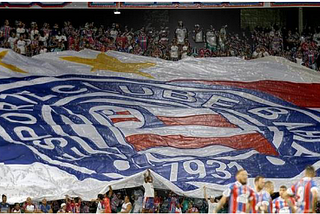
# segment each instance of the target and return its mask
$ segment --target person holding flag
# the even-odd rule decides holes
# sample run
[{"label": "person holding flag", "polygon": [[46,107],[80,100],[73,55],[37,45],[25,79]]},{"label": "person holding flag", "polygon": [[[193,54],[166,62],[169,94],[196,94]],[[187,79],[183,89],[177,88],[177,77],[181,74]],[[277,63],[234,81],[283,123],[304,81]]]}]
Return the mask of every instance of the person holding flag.
[{"label": "person holding flag", "polygon": [[153,182],[153,178],[149,169],[148,169],[146,174],[144,176],[144,182],[143,186],[145,190],[144,196],[143,207],[143,213],[150,213],[154,212],[154,195],[155,197]]}]

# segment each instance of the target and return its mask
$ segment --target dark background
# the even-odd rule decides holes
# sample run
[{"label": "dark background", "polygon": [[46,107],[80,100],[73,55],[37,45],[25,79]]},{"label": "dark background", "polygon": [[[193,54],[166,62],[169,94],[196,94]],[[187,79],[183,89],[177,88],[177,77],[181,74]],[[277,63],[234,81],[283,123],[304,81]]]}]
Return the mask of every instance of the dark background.
[{"label": "dark background", "polygon": [[[32,21],[37,22],[40,28],[44,22],[48,22],[52,27],[54,23],[58,23],[61,28],[64,21],[71,21],[74,26],[84,25],[87,22],[95,22],[96,26],[102,24],[109,27],[112,23],[119,23],[122,29],[126,25],[130,28],[137,30],[143,26],[147,26],[150,22],[155,28],[159,29],[161,25],[168,26],[171,31],[170,38],[172,37],[178,21],[182,20],[189,31],[191,33],[195,24],[200,24],[205,31],[212,24],[215,29],[219,29],[225,24],[229,25],[226,31],[240,33],[242,29],[252,29],[257,26],[268,26],[275,24],[282,26],[286,26],[290,29],[298,28],[298,8],[266,9],[200,9],[196,10],[192,9],[174,9],[170,10],[164,9],[121,9],[121,15],[114,15],[114,10],[110,9],[0,9],[0,26],[8,18],[12,27],[15,20],[22,20],[29,28]],[[304,24],[313,27],[320,25],[319,20],[320,8],[304,8]],[[191,41],[191,34],[189,38]]]},{"label": "dark background", "polygon": [[[15,20],[22,20],[28,25],[33,21],[37,21],[40,25],[44,22],[48,22],[52,24],[56,22],[61,24],[65,21],[69,20],[76,26],[80,24],[82,25],[86,22],[94,22],[98,24],[110,25],[111,23],[115,22],[135,28],[144,26],[151,21],[156,28],[163,24],[173,28],[177,25],[177,21],[182,20],[188,28],[192,28],[196,24],[203,25],[206,29],[210,24],[219,29],[221,25],[228,24],[230,30],[235,31],[240,30],[242,22],[243,21],[250,25],[263,25],[269,22],[276,22],[279,24],[298,27],[298,8],[290,8],[286,9],[200,9],[196,10],[186,9],[185,10],[179,9],[175,10],[157,9],[131,9],[121,10],[121,15],[114,15],[112,9],[0,9],[0,20],[1,24],[7,18],[13,24]],[[319,19],[320,8],[304,8],[304,23],[316,25]],[[245,15],[249,15],[248,19]]]},{"label": "dark background", "polygon": [[122,26],[126,25],[130,28],[138,29],[146,25],[151,22],[153,26],[159,28],[162,24],[171,28],[175,28],[179,19],[184,22],[188,29],[192,29],[195,24],[202,24],[202,22],[206,29],[211,24],[218,28],[222,25],[227,24],[234,31],[240,30],[240,9],[208,10],[154,10],[140,9],[142,10],[131,9],[121,10],[121,15],[113,15],[114,10],[102,9],[0,9],[0,17],[1,25],[5,19],[9,19],[11,25],[13,25],[15,20],[22,20],[28,27],[33,20],[42,26],[42,23],[47,22],[53,25],[53,23],[63,24],[63,21],[71,21],[74,26],[83,25],[87,22],[93,22],[107,26],[115,22],[120,24]]}]

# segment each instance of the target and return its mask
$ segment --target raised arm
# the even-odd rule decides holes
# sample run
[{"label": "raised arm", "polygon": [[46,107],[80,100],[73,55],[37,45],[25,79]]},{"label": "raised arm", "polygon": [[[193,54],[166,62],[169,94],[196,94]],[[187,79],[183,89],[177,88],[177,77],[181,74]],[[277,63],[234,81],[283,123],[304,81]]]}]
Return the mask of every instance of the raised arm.
[{"label": "raised arm", "polygon": [[65,195],[65,200],[67,204],[69,201],[69,196],[67,195]]},{"label": "raised arm", "polygon": [[207,200],[209,200],[207,196],[206,187],[206,186],[203,187],[204,191],[204,196],[205,200],[209,201]]},{"label": "raised arm", "polygon": [[150,173],[149,171],[149,178],[151,183],[153,183],[153,178]]},{"label": "raised arm", "polygon": [[144,173],[144,180],[147,184],[147,179],[150,172],[148,168],[146,173]]},{"label": "raised arm", "polygon": [[111,198],[113,193],[113,189],[112,188],[110,184],[109,189],[108,197]]}]

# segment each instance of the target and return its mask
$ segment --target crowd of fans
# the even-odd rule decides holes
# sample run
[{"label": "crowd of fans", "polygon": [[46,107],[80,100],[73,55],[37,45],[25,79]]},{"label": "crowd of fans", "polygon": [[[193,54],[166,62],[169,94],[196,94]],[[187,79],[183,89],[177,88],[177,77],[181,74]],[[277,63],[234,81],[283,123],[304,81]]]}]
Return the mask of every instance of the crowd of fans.
[{"label": "crowd of fans", "polygon": [[[0,203],[0,212],[3,213],[71,213],[97,213],[97,208],[100,213],[104,213],[104,207],[98,204],[104,200],[104,195],[99,195],[100,198],[90,201],[82,201],[80,197],[73,198],[68,196],[63,200],[48,201],[44,199],[39,202],[37,201],[32,201],[31,198],[27,198],[26,202],[20,203],[16,203],[11,205],[6,202],[7,198],[7,195],[2,195],[2,203]],[[157,196],[155,197],[154,202],[155,207],[154,212],[157,213],[170,213],[170,207],[172,210],[173,205],[179,209],[181,205],[181,212],[186,213],[208,213],[208,204],[206,200],[179,196],[170,191],[165,191],[159,190],[155,192]],[[122,206],[127,199],[132,204],[131,213],[141,213],[143,204],[143,189],[136,188],[134,189],[121,189],[112,194],[111,201],[111,213],[118,213],[122,211]],[[227,212],[226,208],[219,213],[225,213]],[[128,193],[132,194],[130,198],[127,197]]]},{"label": "crowd of fans", "polygon": [[[31,22],[30,27],[21,21],[15,21],[14,25],[10,24],[8,20],[5,20],[4,24],[1,28],[0,33],[0,47],[5,48],[9,48],[23,55],[32,56],[47,52],[57,52],[65,50],[70,50],[79,51],[86,48],[104,52],[109,50],[113,50],[147,56],[150,56],[175,61],[189,56],[198,57],[222,57],[229,56],[240,57],[244,59],[253,59],[271,55],[284,57],[290,60],[318,71],[320,66],[319,60],[320,32],[319,28],[314,29],[309,27],[300,34],[297,29],[291,30],[274,26],[267,28],[256,27],[252,32],[248,31],[244,31],[239,34],[228,32],[227,26],[223,26],[219,29],[214,29],[213,26],[205,30],[198,24],[190,31],[184,26],[182,21],[179,21],[177,28],[173,30],[174,35],[172,39],[169,39],[169,30],[166,26],[156,29],[150,25],[137,30],[131,29],[126,26],[122,27],[115,23],[110,26],[97,26],[93,23],[87,23],[83,26],[75,27],[69,22],[64,22],[64,26],[60,26],[55,23],[52,28],[47,22],[40,26],[35,22]],[[190,38],[198,45],[191,47],[190,42]]]},{"label": "crowd of fans", "polygon": [[236,182],[230,184],[220,197],[207,196],[207,187],[203,186],[204,199],[191,198],[177,195],[173,191],[155,190],[153,184],[153,178],[149,170],[145,173],[142,187],[114,191],[110,185],[106,194],[98,194],[97,198],[90,201],[84,201],[79,197],[72,198],[66,195],[64,200],[58,200],[49,202],[44,198],[40,202],[33,202],[29,196],[24,203],[16,203],[12,205],[7,204],[7,195],[2,195],[2,201],[0,204],[0,213],[103,213],[315,213],[320,211],[320,205],[318,199],[318,187],[313,178],[317,175],[315,168],[311,166],[307,166],[305,172],[305,176],[289,188],[283,185],[279,187],[279,192],[274,192],[274,184],[270,181],[265,181],[264,176],[257,176],[254,180],[254,188],[248,186],[248,174],[245,169],[241,169],[235,174]]},{"label": "crowd of fans", "polygon": [[[66,195],[64,200],[47,201],[44,197],[41,201],[33,201],[29,196],[24,203],[17,203],[10,205],[7,202],[7,196],[2,194],[2,201],[0,204],[0,213],[80,213],[147,213],[204,213],[208,213],[208,203],[211,199],[216,205],[217,199],[211,198],[207,198],[206,194],[204,195],[206,199],[189,198],[184,196],[180,196],[171,191],[161,190],[155,190],[153,186],[153,179],[149,170],[145,177],[145,181],[142,187],[127,189],[113,190],[110,185],[106,194],[98,194],[97,198],[90,201],[84,201],[79,197],[71,197]],[[219,211],[221,212],[226,212],[226,209]]]}]

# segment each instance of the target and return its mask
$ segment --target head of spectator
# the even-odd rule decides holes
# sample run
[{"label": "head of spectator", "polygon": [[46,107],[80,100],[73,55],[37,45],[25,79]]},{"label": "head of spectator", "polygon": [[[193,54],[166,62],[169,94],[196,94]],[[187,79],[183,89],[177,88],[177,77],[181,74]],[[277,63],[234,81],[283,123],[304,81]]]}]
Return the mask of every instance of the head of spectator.
[{"label": "head of spectator", "polygon": [[16,212],[20,211],[20,204],[19,203],[15,203],[14,206],[14,208],[13,208],[15,211]]},{"label": "head of spectator", "polygon": [[7,203],[7,196],[3,194],[2,197],[2,202],[3,204]]},{"label": "head of spectator", "polygon": [[99,202],[103,201],[104,197],[104,195],[102,194],[98,194],[98,201],[101,201]]},{"label": "head of spectator", "polygon": [[42,203],[44,206],[47,205],[47,200],[44,198],[42,201]]},{"label": "head of spectator", "polygon": [[211,203],[215,203],[215,198],[212,194],[209,198],[209,199]]},{"label": "head of spectator", "polygon": [[4,23],[5,26],[9,26],[9,20],[5,20]]},{"label": "head of spectator", "polygon": [[35,22],[31,22],[31,29],[36,29],[37,27],[37,23]]},{"label": "head of spectator", "polygon": [[15,31],[11,31],[10,33],[12,38],[15,38],[16,36],[16,32]]},{"label": "head of spectator", "polygon": [[79,196],[78,198],[76,198],[75,202],[79,204],[83,203],[82,202],[82,200]]},{"label": "head of spectator", "polygon": [[122,197],[122,195],[119,191],[116,195],[118,199],[121,199]]},{"label": "head of spectator", "polygon": [[194,27],[194,28],[196,32],[200,31],[200,29],[201,29],[199,24],[195,24]]},{"label": "head of spectator", "polygon": [[193,207],[193,203],[191,202],[189,202],[188,207],[188,209],[192,209]]},{"label": "head of spectator", "polygon": [[60,207],[62,208],[60,209],[66,212],[67,207],[66,203],[62,203]]},{"label": "head of spectator", "polygon": [[124,203],[129,203],[130,202],[130,198],[127,194],[124,199]]},{"label": "head of spectator", "polygon": [[112,23],[112,29],[115,29],[116,27],[116,23]]},{"label": "head of spectator", "polygon": [[32,200],[29,196],[26,201],[27,206],[28,205],[32,205]]},{"label": "head of spectator", "polygon": [[188,213],[198,213],[198,209],[196,208],[192,202],[190,202],[189,205],[187,212]]}]

